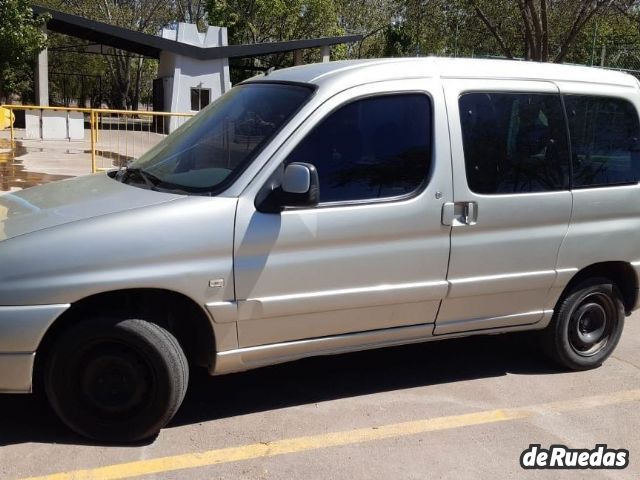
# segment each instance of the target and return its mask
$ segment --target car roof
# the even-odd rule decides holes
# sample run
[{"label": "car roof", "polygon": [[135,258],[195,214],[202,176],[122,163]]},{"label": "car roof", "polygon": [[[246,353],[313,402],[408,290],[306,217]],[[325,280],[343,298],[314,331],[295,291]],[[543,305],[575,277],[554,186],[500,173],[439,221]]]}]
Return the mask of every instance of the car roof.
[{"label": "car roof", "polygon": [[328,84],[340,84],[344,87],[375,81],[422,77],[504,79],[563,81],[613,85],[638,88],[640,84],[636,78],[628,74],[603,68],[512,60],[428,57],[419,58],[391,58],[381,59],[336,61],[298,66],[274,71],[266,75],[254,77],[248,81],[275,81],[308,83],[320,86]]}]

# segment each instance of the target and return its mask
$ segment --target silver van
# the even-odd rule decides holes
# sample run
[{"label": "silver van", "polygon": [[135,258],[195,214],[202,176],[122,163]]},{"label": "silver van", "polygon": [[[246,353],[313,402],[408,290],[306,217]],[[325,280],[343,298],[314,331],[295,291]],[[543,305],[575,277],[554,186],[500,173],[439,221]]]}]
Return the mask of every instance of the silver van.
[{"label": "silver van", "polygon": [[600,69],[519,62],[427,58],[338,62],[285,69],[241,83],[127,168],[50,184],[0,196],[0,392],[26,393],[41,386],[61,420],[78,433],[98,440],[133,441],[156,434],[176,413],[186,393],[189,367],[203,366],[214,376],[312,356],[471,335],[536,330],[546,352],[566,369],[596,368],[612,353],[622,333],[625,317],[637,307],[640,260],[640,83],[632,76]]}]

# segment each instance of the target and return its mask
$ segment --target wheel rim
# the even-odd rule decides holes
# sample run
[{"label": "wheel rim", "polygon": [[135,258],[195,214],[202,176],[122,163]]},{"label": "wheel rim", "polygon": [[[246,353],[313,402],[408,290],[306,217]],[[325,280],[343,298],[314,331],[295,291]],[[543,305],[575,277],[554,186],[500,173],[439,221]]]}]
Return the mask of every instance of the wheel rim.
[{"label": "wheel rim", "polygon": [[605,348],[617,323],[617,308],[609,295],[601,292],[592,292],[582,298],[571,314],[569,325],[569,342],[573,350],[580,356],[589,357],[597,354]]},{"label": "wheel rim", "polygon": [[116,340],[106,339],[86,344],[77,357],[77,393],[82,400],[83,406],[98,418],[107,419],[116,418],[120,420],[131,418],[141,411],[148,402],[154,392],[153,372],[149,363],[139,351],[126,344]]}]

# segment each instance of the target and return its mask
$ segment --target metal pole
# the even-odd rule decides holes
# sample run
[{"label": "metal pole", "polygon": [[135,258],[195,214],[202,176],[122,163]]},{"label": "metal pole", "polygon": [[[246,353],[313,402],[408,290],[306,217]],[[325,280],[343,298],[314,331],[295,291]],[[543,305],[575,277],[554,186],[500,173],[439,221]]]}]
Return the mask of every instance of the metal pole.
[{"label": "metal pole", "polygon": [[91,145],[91,155],[92,169],[92,173],[97,173],[96,156],[96,130],[95,111],[91,109],[90,116],[90,123]]},{"label": "metal pole", "polygon": [[592,66],[593,66],[595,57],[595,49],[597,37],[598,27],[598,21],[596,20],[594,31],[592,46],[591,65]]},{"label": "metal pole", "polygon": [[458,58],[458,47],[459,31],[459,27],[461,14],[461,10],[457,10],[456,15],[456,31],[455,35],[454,52],[454,58]]},{"label": "metal pole", "polygon": [[600,66],[603,67],[604,67],[605,63],[606,51],[606,44],[603,44],[601,54],[601,62]]},{"label": "metal pole", "polygon": [[12,149],[14,145],[14,117],[13,109],[9,109],[9,113],[10,133],[10,143]]},{"label": "metal pole", "polygon": [[454,58],[457,58],[458,46],[459,27],[458,21],[456,24],[456,30],[454,46]]},{"label": "metal pole", "polygon": [[321,54],[322,62],[325,63],[330,62],[330,56],[331,50],[330,46],[326,45],[328,46],[323,46],[321,49]]}]

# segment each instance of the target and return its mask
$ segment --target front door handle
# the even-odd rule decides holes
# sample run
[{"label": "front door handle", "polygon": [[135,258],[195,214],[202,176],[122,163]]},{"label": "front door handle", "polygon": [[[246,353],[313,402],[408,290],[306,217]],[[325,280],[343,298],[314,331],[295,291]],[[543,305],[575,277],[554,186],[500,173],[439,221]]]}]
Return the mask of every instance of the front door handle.
[{"label": "front door handle", "polygon": [[478,212],[478,207],[477,202],[448,202],[442,205],[442,224],[449,226],[471,226],[477,224]]}]

